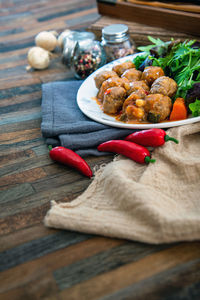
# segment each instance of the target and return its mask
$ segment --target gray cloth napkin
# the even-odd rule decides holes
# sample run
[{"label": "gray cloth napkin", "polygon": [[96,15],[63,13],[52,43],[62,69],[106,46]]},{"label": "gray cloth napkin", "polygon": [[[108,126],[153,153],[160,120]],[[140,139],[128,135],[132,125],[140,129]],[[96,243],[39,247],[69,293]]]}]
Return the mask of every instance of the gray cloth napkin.
[{"label": "gray cloth napkin", "polygon": [[115,128],[93,121],[83,114],[78,107],[76,100],[77,93],[82,81],[75,80],[77,81],[56,82],[48,83],[42,85],[42,121],[41,128],[43,136],[46,138],[46,144],[54,146],[60,145],[69,148],[82,156],[86,156],[90,155],[99,156],[107,154],[97,150],[97,146],[101,143],[111,139],[120,139],[133,132],[134,130]]}]

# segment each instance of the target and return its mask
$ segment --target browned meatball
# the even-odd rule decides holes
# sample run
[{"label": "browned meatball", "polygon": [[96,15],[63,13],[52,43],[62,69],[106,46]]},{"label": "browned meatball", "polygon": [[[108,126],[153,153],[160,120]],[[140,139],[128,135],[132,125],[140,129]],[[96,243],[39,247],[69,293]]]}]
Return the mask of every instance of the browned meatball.
[{"label": "browned meatball", "polygon": [[111,77],[118,77],[117,73],[113,71],[103,71],[99,73],[95,76],[94,80],[95,80],[96,87],[99,89],[104,81]]},{"label": "browned meatball", "polygon": [[130,88],[130,84],[128,80],[126,78],[112,77],[110,78],[109,78],[103,82],[99,91],[97,95],[97,97],[99,100],[103,100],[104,93],[107,89],[115,86],[116,87],[122,87],[126,90],[128,90]]},{"label": "browned meatball", "polygon": [[131,105],[135,105],[136,100],[141,98],[140,97],[140,96],[133,92],[133,93],[128,96],[125,100],[123,104],[123,112],[125,111],[127,106]]},{"label": "browned meatball", "polygon": [[[144,80],[139,80],[141,81],[136,81],[130,82],[130,88],[127,92],[128,95],[131,94],[131,93],[136,91],[141,88],[147,92],[148,92],[149,92],[149,88],[147,84],[146,84]],[[149,93],[145,93],[147,94]]]},{"label": "browned meatball", "polygon": [[165,120],[169,115],[171,110],[172,104],[172,102],[170,98],[161,94],[151,94],[145,97],[145,107],[144,107],[146,114],[147,112],[147,120],[153,123],[157,123]]},{"label": "browned meatball", "polygon": [[112,87],[108,89],[107,89],[105,93],[104,92],[103,105],[103,110],[105,113],[114,114],[118,112],[121,108],[123,104],[125,98],[126,92],[124,88],[120,87]]},{"label": "browned meatball", "polygon": [[127,69],[121,76],[123,78],[125,77],[126,78],[130,81],[136,81],[140,80],[142,74],[143,73],[135,68],[129,68],[131,69]]},{"label": "browned meatball", "polygon": [[171,97],[176,93],[177,89],[177,83],[172,79],[166,76],[162,76],[158,78],[153,82],[153,83],[151,87],[150,92],[152,94],[157,94],[157,93],[165,95]]},{"label": "browned meatball", "polygon": [[154,66],[150,66],[145,68],[142,74],[142,78],[140,79],[145,80],[145,82],[149,85],[150,85],[158,78],[165,75],[163,69],[160,67]]},{"label": "browned meatball", "polygon": [[113,67],[112,70],[114,71],[120,76],[128,69],[133,68],[135,67],[134,63],[131,61],[126,61],[126,62],[119,64]]},{"label": "browned meatball", "polygon": [[126,114],[126,118],[127,120],[131,120],[144,121],[145,119],[145,112],[143,107],[138,107],[135,105],[130,105],[128,106],[127,107],[125,113]]},{"label": "browned meatball", "polygon": [[144,99],[145,98],[147,94],[148,94],[150,93],[146,91],[142,88],[137,88],[139,89],[135,89],[129,96],[130,96],[134,94],[138,95],[140,99]]}]

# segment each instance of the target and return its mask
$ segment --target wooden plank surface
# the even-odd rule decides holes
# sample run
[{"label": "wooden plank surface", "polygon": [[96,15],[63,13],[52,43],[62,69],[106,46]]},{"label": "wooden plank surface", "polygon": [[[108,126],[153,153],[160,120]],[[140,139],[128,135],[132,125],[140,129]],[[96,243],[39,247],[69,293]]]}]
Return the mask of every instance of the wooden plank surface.
[{"label": "wooden plank surface", "polygon": [[142,25],[136,22],[131,21],[126,19],[127,20],[123,20],[115,17],[111,17],[104,15],[102,17],[95,22],[89,26],[89,30],[90,30],[95,33],[98,39],[100,40],[101,38],[102,32],[102,28],[109,25],[113,24],[122,23],[127,25],[129,29],[129,33],[131,38],[132,38],[136,45],[137,46],[143,45],[147,45],[149,44],[148,35],[158,38],[162,39],[164,41],[168,41],[172,38],[176,40],[177,39],[181,39],[179,40],[183,41],[187,39],[191,39],[200,40],[200,37],[197,35],[187,34],[183,32],[168,30],[170,29],[164,29],[160,27],[155,27],[146,25]]},{"label": "wooden plank surface", "polygon": [[[161,245],[152,245],[47,228],[43,224],[44,217],[49,208],[51,200],[62,201],[71,201],[83,192],[91,181],[70,168],[52,162],[49,157],[47,147],[41,133],[41,85],[45,82],[74,79],[72,73],[62,64],[60,54],[51,64],[48,70],[27,72],[27,53],[30,47],[34,45],[34,35],[43,30],[57,30],[59,33],[68,28],[81,30],[86,29],[94,31],[100,40],[102,27],[119,20],[98,15],[96,0],[28,0],[5,0],[1,2],[0,33],[0,208],[0,300],[29,300],[46,299],[50,300],[83,299],[87,300],[96,299],[160,299],[164,300],[175,299],[195,300],[199,299],[200,289],[200,243],[196,242]],[[184,39],[192,36],[177,32],[142,25],[127,21],[123,21],[129,26],[132,36],[138,45],[144,45],[148,43],[147,36],[152,35],[166,40],[171,37]],[[112,160],[112,156],[100,157],[88,157],[87,160],[92,168]]]},{"label": "wooden plank surface", "polygon": [[122,1],[98,0],[98,7],[99,13],[112,17],[118,18],[122,20],[127,20],[151,26],[163,28],[181,32],[185,32],[189,34],[199,35],[200,14],[198,13],[181,11],[179,10],[164,8],[159,7],[159,5],[153,7],[148,5],[140,4],[140,1],[136,4],[132,2]]}]

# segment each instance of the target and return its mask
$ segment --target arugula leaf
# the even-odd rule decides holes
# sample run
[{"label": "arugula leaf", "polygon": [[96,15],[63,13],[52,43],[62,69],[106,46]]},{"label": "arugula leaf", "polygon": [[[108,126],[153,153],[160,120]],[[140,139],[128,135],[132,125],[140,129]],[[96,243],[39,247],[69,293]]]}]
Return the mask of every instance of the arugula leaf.
[{"label": "arugula leaf", "polygon": [[148,36],[148,39],[154,44],[158,46],[161,45],[165,44],[164,43],[164,42],[158,38],[156,39],[150,36]]},{"label": "arugula leaf", "polygon": [[[200,83],[200,49],[196,44],[196,40],[185,40],[184,42],[176,41],[170,40],[172,41],[165,42],[157,38],[158,39],[148,36],[149,41],[153,44],[146,46],[142,47],[138,47],[139,50],[144,52],[151,62],[153,66],[160,66],[164,71],[166,75],[173,78],[176,82],[178,86],[177,92],[174,98],[181,97],[185,98],[189,89],[193,87],[195,83]],[[136,59],[136,68],[138,68],[140,64],[138,63],[142,62],[142,58]]]},{"label": "arugula leaf", "polygon": [[186,41],[182,43],[176,44],[164,58],[161,57],[157,58],[152,57],[153,62],[154,61],[153,65],[157,65],[163,68],[165,72],[168,69],[169,76],[174,78],[178,85],[178,89],[175,97],[181,97],[185,98],[187,92],[192,86],[196,82],[200,79],[199,72],[196,77],[196,81],[194,79],[194,71],[200,72],[200,49],[191,47],[195,41],[193,40],[191,41]]},{"label": "arugula leaf", "polygon": [[192,113],[192,117],[193,116],[195,117],[200,116],[200,100],[198,99],[196,99],[196,101],[192,103],[189,104],[189,109],[190,109]]},{"label": "arugula leaf", "polygon": [[141,55],[137,55],[134,59],[133,62],[135,65],[136,69],[138,69],[148,56],[148,55],[149,54],[145,53]]},{"label": "arugula leaf", "polygon": [[137,48],[139,50],[143,52],[148,52],[149,54],[149,52],[152,48],[153,47],[155,46],[153,45],[150,45],[146,46],[141,46]]},{"label": "arugula leaf", "polygon": [[150,53],[150,51],[153,47],[157,46],[159,46],[157,47],[166,46],[166,43],[158,38],[156,39],[150,36],[148,36],[148,38],[153,44],[146,46],[141,46],[137,48],[137,49],[141,51]]}]

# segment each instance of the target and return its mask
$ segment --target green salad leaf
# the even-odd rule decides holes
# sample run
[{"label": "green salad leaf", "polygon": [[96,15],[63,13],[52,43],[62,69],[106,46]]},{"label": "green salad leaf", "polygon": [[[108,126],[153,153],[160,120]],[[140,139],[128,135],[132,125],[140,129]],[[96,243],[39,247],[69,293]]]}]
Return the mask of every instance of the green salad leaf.
[{"label": "green salad leaf", "polygon": [[144,64],[147,56],[153,66],[160,66],[164,71],[166,75],[174,79],[178,86],[177,92],[172,100],[176,99],[177,97],[181,97],[185,99],[188,91],[193,87],[195,83],[200,83],[200,48],[194,46],[196,41],[194,40],[187,40],[183,42],[170,40],[172,41],[164,42],[159,39],[155,39],[151,37],[148,37],[153,44],[146,46],[137,48],[144,52],[141,58],[137,60],[136,69],[140,62]]},{"label": "green salad leaf", "polygon": [[135,56],[134,63],[137,70],[140,66],[148,56],[148,55],[149,54],[145,53],[141,55],[137,55],[136,58]]},{"label": "green salad leaf", "polygon": [[153,44],[146,46],[142,46],[138,47],[138,50],[146,52],[149,52],[153,47],[158,46],[158,47],[165,46],[165,42],[164,42],[158,38],[156,39],[150,36],[148,36],[148,38]]},{"label": "green salad leaf", "polygon": [[198,99],[196,99],[196,101],[192,103],[189,104],[189,109],[190,109],[192,113],[192,117],[193,116],[195,117],[200,116],[200,100]]}]

